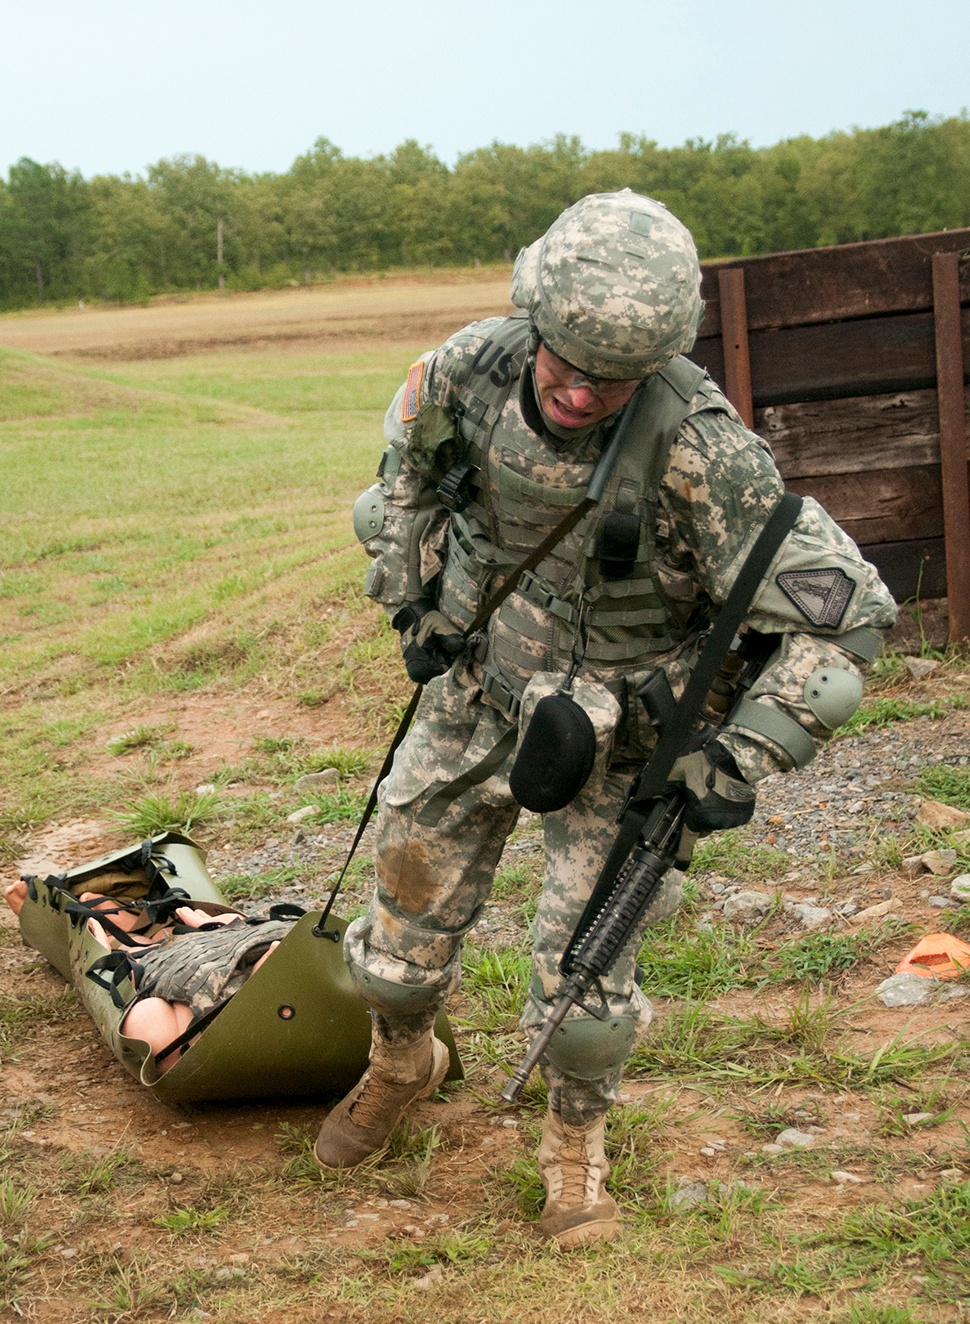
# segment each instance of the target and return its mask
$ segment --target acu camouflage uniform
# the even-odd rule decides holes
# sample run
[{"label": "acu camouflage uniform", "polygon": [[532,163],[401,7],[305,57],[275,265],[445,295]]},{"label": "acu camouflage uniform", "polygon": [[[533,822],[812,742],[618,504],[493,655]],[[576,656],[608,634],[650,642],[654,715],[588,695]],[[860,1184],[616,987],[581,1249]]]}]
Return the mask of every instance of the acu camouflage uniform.
[{"label": "acu camouflage uniform", "polygon": [[[386,1038],[408,1039],[427,1030],[439,1005],[458,987],[461,941],[481,916],[503,848],[520,812],[508,789],[508,776],[518,740],[538,697],[554,691],[570,664],[584,618],[585,654],[574,696],[592,715],[598,738],[597,766],[582,793],[567,808],[544,816],[545,877],[534,927],[533,979],[522,1025],[540,1024],[559,983],[558,964],[616,833],[616,818],[631,780],[655,740],[635,691],[651,670],[663,666],[677,696],[698,653],[698,638],[724,598],[784,488],[766,443],[750,432],[710,378],[675,354],[690,346],[692,334],[621,364],[589,352],[625,314],[603,289],[604,324],[599,329],[586,271],[583,299],[594,307],[579,337],[556,325],[555,351],[583,372],[616,378],[650,375],[627,406],[639,411],[601,501],[495,612],[450,672],[427,685],[413,725],[381,790],[376,857],[378,884],[369,912],[348,929],[346,948],[352,971]],[[366,591],[393,613],[406,601],[432,602],[463,632],[481,603],[583,496],[613,420],[583,429],[558,429],[540,413],[531,371],[538,338],[570,302],[567,264],[554,291],[543,285],[557,226],[518,258],[512,300],[531,311],[469,325],[415,365],[388,411],[379,481],[355,507],[355,524],[372,558]],[[892,625],[896,609],[876,573],[818,504],[806,498],[797,526],[776,557],[747,618],[754,629],[780,635],[780,647],[750,693],[744,721],[721,735],[749,782],[808,761],[829,731],[805,700],[806,680],[821,667],[858,674],[879,646],[873,631]],[[544,1070],[553,1106],[570,1124],[590,1121],[615,1099],[623,1062],[651,1019],[651,1007],[634,983],[635,941],[604,981],[612,1018],[603,1025],[575,1009],[570,1052],[550,1048]],[[613,580],[603,575],[596,544],[605,519],[615,510],[635,516],[641,533],[629,575]],[[443,506],[438,487],[460,463],[474,464],[470,503],[458,513]],[[631,246],[649,254],[654,215],[652,202],[633,211]],[[674,283],[689,278],[691,239],[672,253],[669,223],[662,245]],[[673,870],[644,921],[655,922],[678,904],[681,878]],[[414,995],[392,998],[393,1010],[382,996],[383,980]],[[597,236],[586,215],[586,250],[595,267]],[[663,435],[663,418],[684,417],[674,437]],[[664,287],[652,293],[663,311]]]}]

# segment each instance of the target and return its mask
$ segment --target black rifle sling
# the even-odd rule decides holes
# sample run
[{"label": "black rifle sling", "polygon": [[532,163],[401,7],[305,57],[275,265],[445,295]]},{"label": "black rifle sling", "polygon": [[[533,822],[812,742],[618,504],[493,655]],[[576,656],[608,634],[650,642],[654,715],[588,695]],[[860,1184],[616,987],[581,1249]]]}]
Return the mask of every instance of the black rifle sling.
[{"label": "black rifle sling", "polygon": [[636,844],[656,798],[663,792],[673,767],[693,728],[712,683],[775,555],[797,520],[802,504],[801,496],[786,491],[761,530],[726,599],[678,703],[668,719],[632,796],[620,818],[620,829],[567,950],[565,961],[574,947],[576,938],[589,924],[605,902],[620,871]]},{"label": "black rifle sling", "polygon": [[[593,472],[583,501],[571,509],[532,552],[520,563],[480,608],[465,633],[466,641],[484,626],[494,612],[516,588],[523,575],[534,568],[584,517],[601,499],[616,460],[638,411],[641,400],[638,393],[623,410],[609,431],[607,442]],[[423,691],[423,685],[418,685],[413,693],[373,785],[348,854],[319,921],[313,928],[313,934],[340,940],[340,931],[327,932],[326,924],[348,868],[376,807],[379,787],[389,774],[395,755],[411,724]],[[685,401],[684,416],[689,406]]]}]

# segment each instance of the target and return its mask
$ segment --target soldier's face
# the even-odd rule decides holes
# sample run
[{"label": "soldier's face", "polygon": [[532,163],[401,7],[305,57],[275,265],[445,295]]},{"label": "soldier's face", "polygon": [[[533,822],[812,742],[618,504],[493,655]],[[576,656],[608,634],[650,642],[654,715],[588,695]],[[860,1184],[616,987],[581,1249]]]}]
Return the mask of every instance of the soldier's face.
[{"label": "soldier's face", "polygon": [[536,352],[535,381],[541,409],[558,426],[566,428],[582,428],[601,421],[614,413],[628,401],[639,384],[639,379],[618,381],[588,376],[553,353],[541,341]]}]

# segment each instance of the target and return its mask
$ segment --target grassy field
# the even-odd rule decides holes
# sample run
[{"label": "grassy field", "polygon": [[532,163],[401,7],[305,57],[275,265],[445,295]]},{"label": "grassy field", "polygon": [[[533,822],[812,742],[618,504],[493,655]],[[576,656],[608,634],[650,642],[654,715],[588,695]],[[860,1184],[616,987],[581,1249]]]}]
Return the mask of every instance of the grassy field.
[{"label": "grassy field", "polygon": [[[968,1018],[962,1002],[900,1016],[873,1004],[870,990],[916,932],[898,923],[854,933],[791,934],[775,909],[754,930],[696,922],[704,907],[698,893],[643,949],[647,986],[663,1011],[658,1030],[636,1056],[610,1136],[611,1160],[628,1231],[614,1247],[563,1256],[537,1242],[533,1224],[541,1197],[532,1158],[543,1102],[534,1083],[517,1110],[497,1103],[505,1066],[522,1050],[516,1023],[529,965],[522,929],[534,906],[540,870],[534,830],[522,832],[496,883],[496,911],[520,936],[467,950],[464,994],[452,1010],[469,1080],[423,1106],[388,1158],[343,1179],[322,1179],[307,1153],[321,1110],[307,1101],[167,1110],[129,1079],[103,1048],[73,994],[0,922],[0,1319],[115,1324],[130,1321],[398,1324],[425,1312],[442,1323],[741,1324],[815,1320],[838,1324],[937,1324],[969,1318]],[[43,842],[77,850],[76,824],[112,840],[112,814],[128,814],[117,840],[193,813],[204,843],[250,847],[285,833],[299,773],[339,766],[348,790],[315,803],[319,822],[351,827],[375,753],[408,691],[388,629],[359,591],[363,560],[350,528],[349,504],[374,475],[384,407],[412,357],[469,317],[502,310],[500,286],[470,277],[467,284],[370,286],[139,309],[0,318],[0,504],[5,532],[0,554],[0,844],[7,867]],[[941,717],[966,703],[967,670],[949,663],[946,693],[913,692],[899,660],[887,663],[870,724]],[[763,843],[733,837],[704,843],[698,873],[775,889],[788,857]],[[905,853],[951,843],[946,833],[888,841],[871,825],[882,877],[916,914],[919,887],[899,871]],[[231,880],[232,896],[263,896],[307,877],[293,866]],[[970,810],[967,769],[932,769],[926,792]],[[859,862],[830,856],[815,863],[819,893],[851,888]],[[817,1146],[771,1153],[761,1148],[784,1127],[819,1128]],[[361,863],[350,880],[350,901],[363,897],[370,871]],[[970,935],[970,907],[950,920]]]},{"label": "grassy field", "polygon": [[[21,352],[0,350],[0,446],[4,476],[0,497],[5,534],[0,559],[0,682],[5,707],[0,747],[3,822],[8,858],[18,832],[60,811],[84,811],[103,801],[105,790],[76,775],[85,739],[150,696],[248,683],[311,703],[336,685],[380,627],[359,596],[360,554],[350,527],[349,504],[372,476],[380,450],[380,417],[412,350],[379,348],[335,355],[216,354],[208,357],[107,367],[68,367]],[[327,650],[338,619],[344,621],[346,649]]]}]

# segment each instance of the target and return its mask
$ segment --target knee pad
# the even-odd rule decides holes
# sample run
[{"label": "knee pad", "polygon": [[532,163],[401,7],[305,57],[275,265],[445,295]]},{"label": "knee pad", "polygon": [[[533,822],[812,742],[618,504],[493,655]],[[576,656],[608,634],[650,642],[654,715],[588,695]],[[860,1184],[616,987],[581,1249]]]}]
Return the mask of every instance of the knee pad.
[{"label": "knee pad", "polygon": [[545,1058],[553,1068],[567,1076],[580,1080],[598,1080],[622,1066],[633,1048],[637,1033],[637,1022],[633,1016],[621,1015],[602,1022],[588,1015],[567,1021],[557,1029],[545,1053]]},{"label": "knee pad", "polygon": [[378,1010],[392,1014],[416,1013],[437,1008],[441,1001],[440,989],[432,985],[404,985],[374,975],[356,963],[350,962],[350,973],[358,989],[367,1002]]}]

